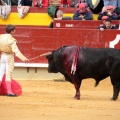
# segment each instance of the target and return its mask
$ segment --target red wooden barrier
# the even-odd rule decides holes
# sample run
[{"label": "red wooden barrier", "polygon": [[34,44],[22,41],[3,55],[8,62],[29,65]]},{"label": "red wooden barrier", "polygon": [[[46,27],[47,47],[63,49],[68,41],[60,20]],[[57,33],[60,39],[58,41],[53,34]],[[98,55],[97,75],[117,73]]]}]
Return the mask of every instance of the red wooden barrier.
[{"label": "red wooden barrier", "polygon": [[[56,28],[74,28],[89,29],[97,29],[101,23],[102,24],[103,24],[101,20],[89,20],[85,21],[77,20],[54,20],[54,22],[53,27]],[[119,24],[119,21],[117,20],[113,20],[112,23],[115,24]]]},{"label": "red wooden barrier", "polygon": [[[60,47],[64,45],[76,45],[90,47],[99,48],[103,47],[101,48],[109,47],[109,42],[115,39],[117,34],[120,34],[120,31],[118,30],[107,30],[103,32],[100,31],[96,29],[80,29],[76,28],[72,29],[66,28],[60,28],[62,29],[56,28],[52,29],[48,28],[30,27],[17,26],[16,29],[16,33],[14,36],[17,40],[18,41],[18,45],[22,53],[29,58],[32,58],[37,56],[41,54],[46,52],[51,51]],[[47,61],[45,57],[41,57],[43,58],[39,58],[32,61],[29,62],[31,63],[47,63]],[[5,33],[4,27],[1,27],[0,35],[1,33]],[[118,44],[114,47],[119,49],[120,48],[120,44]],[[17,58],[15,58],[16,63],[17,62],[22,62]]]}]

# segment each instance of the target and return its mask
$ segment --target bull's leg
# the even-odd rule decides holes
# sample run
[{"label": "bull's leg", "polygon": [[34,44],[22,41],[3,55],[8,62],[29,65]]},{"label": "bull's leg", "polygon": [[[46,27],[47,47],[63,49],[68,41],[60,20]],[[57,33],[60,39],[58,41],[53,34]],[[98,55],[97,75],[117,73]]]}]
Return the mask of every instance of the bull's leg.
[{"label": "bull's leg", "polygon": [[115,100],[119,99],[118,98],[119,93],[120,89],[120,60],[116,61],[114,63],[111,67],[111,72],[110,70],[111,75],[110,73],[111,82],[113,86],[113,97],[110,99]]},{"label": "bull's leg", "polygon": [[75,99],[79,100],[80,98],[80,92],[79,88],[74,87],[76,88],[76,93],[74,97]]},{"label": "bull's leg", "polygon": [[111,100],[117,100],[118,98],[119,93],[120,89],[120,83],[115,84],[117,85],[113,85],[113,98],[112,96]]},{"label": "bull's leg", "polygon": [[80,98],[80,91],[81,81],[83,80],[79,80],[79,81],[80,82],[75,85],[76,93],[74,97],[75,99],[79,100]]}]

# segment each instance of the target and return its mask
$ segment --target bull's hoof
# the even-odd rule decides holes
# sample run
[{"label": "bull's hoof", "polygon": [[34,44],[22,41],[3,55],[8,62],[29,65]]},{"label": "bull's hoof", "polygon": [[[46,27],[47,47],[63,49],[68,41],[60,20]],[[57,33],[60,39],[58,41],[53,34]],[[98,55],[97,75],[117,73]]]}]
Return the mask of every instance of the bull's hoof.
[{"label": "bull's hoof", "polygon": [[111,98],[111,100],[115,101],[119,98]]},{"label": "bull's hoof", "polygon": [[80,100],[80,96],[77,95],[73,97],[75,98],[73,99]]}]

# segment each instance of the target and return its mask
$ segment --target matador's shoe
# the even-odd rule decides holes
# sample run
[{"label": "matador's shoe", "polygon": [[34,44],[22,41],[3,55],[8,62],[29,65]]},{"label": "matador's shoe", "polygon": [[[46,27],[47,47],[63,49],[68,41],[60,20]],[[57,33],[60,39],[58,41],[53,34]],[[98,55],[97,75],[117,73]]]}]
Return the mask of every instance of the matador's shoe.
[{"label": "matador's shoe", "polygon": [[6,80],[7,92],[7,96],[12,97],[16,97],[17,95],[12,92],[11,86],[11,82],[7,81]]},{"label": "matador's shoe", "polygon": [[16,97],[17,95],[16,94],[12,94],[8,93],[7,96],[12,97]]}]

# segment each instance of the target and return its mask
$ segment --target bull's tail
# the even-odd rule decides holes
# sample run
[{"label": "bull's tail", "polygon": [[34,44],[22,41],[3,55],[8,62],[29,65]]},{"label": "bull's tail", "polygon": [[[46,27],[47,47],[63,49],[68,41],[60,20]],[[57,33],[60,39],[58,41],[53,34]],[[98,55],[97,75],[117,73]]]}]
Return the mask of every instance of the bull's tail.
[{"label": "bull's tail", "polygon": [[100,81],[96,81],[95,86],[96,88],[98,86]]}]

